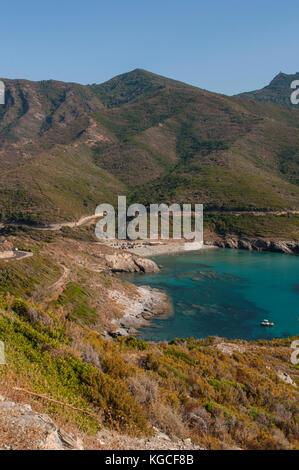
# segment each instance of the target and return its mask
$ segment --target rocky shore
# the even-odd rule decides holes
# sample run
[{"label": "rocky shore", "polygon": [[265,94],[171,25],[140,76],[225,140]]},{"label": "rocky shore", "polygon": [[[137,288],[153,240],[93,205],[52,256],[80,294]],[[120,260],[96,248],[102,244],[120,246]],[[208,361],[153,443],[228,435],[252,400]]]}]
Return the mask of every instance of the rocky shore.
[{"label": "rocky shore", "polygon": [[[111,299],[121,306],[123,311],[125,312],[122,318],[113,320],[111,329],[105,332],[104,336],[111,337],[132,335],[136,335],[139,329],[148,326],[150,319],[158,315],[171,314],[172,310],[170,300],[166,293],[146,286],[136,287],[138,293],[132,298],[127,296],[115,290],[109,292]],[[258,238],[243,238],[231,237],[221,238],[212,237],[204,243],[203,249],[220,247],[221,248],[241,249],[260,252],[265,251],[290,254],[299,254],[299,242],[291,240],[274,240]],[[159,272],[159,266],[153,261],[133,253],[126,251],[118,251],[111,254],[106,254],[105,259],[108,269],[115,273],[154,273]],[[146,247],[147,252],[146,256],[153,256],[161,254],[169,254],[181,251],[184,251],[184,244],[180,243],[171,243]]]},{"label": "rocky shore", "polygon": [[112,320],[113,330],[106,332],[105,336],[113,337],[122,336],[134,335],[137,333],[137,329],[144,327],[149,326],[149,320],[158,315],[168,315],[172,313],[171,301],[166,293],[157,289],[154,289],[148,286],[141,286],[137,288],[138,297],[130,298],[116,291],[109,292],[111,299],[123,305],[125,309],[124,315],[119,319]]},{"label": "rocky shore", "polygon": [[[156,315],[171,314],[171,302],[168,296],[165,292],[146,286],[135,287],[135,295],[129,296],[117,290],[113,290],[109,292],[110,299],[120,305],[124,315],[119,319],[111,320],[112,328],[104,333],[104,336],[109,337],[125,336],[137,334],[137,329],[150,325],[149,320]],[[111,272],[116,273],[158,273],[160,270],[157,264],[151,260],[130,252],[119,250],[113,253],[105,255],[105,259],[106,265]]]},{"label": "rocky shore", "polygon": [[219,247],[224,248],[243,249],[251,251],[256,251],[260,252],[265,251],[280,253],[291,254],[299,254],[299,242],[292,240],[274,240],[259,238],[237,238],[233,237],[229,238],[228,237],[220,239],[215,239],[204,242],[208,245],[218,246]]},{"label": "rocky shore", "polygon": [[[153,261],[143,257],[173,254],[181,252],[186,252],[185,245],[181,240],[176,242],[167,242],[157,245],[137,247],[133,253],[123,252],[112,255],[106,256],[108,267],[114,272],[146,272],[144,273],[159,272],[158,265],[154,266]],[[241,249],[260,252],[264,251],[299,255],[299,241],[291,240],[271,239],[261,238],[241,237],[227,236],[221,237],[214,234],[209,236],[205,238],[205,242],[201,249],[195,246],[194,250],[217,248],[224,248]]]},{"label": "rocky shore", "polygon": [[118,252],[104,256],[107,266],[112,272],[119,273],[125,272],[130,273],[138,272],[143,273],[152,273],[159,272],[159,268],[155,262],[149,259],[124,251],[122,252],[118,251]]}]

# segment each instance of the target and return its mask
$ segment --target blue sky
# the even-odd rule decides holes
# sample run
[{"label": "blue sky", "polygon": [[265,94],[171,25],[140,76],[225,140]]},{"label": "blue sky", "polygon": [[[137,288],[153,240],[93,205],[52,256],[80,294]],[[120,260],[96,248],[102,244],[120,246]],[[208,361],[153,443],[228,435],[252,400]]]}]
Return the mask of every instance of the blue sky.
[{"label": "blue sky", "polygon": [[112,1],[92,0],[54,0],[47,2],[32,0],[16,0],[1,4],[1,59],[0,76],[8,78],[26,78],[31,80],[52,79],[85,83],[100,83],[118,74],[137,68],[142,68],[213,91],[229,94],[260,88],[266,84],[279,72],[292,73],[299,71],[298,57],[299,41],[299,2],[291,0],[237,0],[116,0]]}]

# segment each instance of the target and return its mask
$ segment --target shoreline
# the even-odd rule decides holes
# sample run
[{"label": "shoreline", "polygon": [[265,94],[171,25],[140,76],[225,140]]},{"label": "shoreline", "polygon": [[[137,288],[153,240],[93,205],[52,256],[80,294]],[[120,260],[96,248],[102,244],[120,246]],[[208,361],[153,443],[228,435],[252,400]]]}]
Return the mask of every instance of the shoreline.
[{"label": "shoreline", "polygon": [[[171,243],[167,243],[159,245],[142,246],[134,248],[131,252],[137,255],[144,257],[151,257],[160,255],[164,255],[178,253],[187,253],[191,251],[200,251],[206,249],[215,249],[220,247],[213,245],[205,245],[201,246],[194,242],[194,248],[192,247],[192,243],[185,243],[179,242],[177,243],[173,242]],[[188,246],[186,249],[186,244]]]},{"label": "shoreline", "polygon": [[[294,240],[266,238],[248,237],[240,237],[228,236],[224,237],[214,236],[209,236],[203,246],[202,244],[194,242],[190,243],[182,241],[161,242],[147,242],[154,244],[145,245],[143,243],[148,241],[146,240],[132,247],[129,244],[123,248],[123,252],[134,254],[142,257],[149,258],[161,255],[167,255],[192,251],[199,251],[207,249],[223,248],[238,249],[256,252],[268,252],[295,255],[299,255],[299,241]],[[122,252],[121,246],[125,246],[117,243],[117,249]],[[107,244],[115,249],[116,245],[114,244]]]},{"label": "shoreline", "polygon": [[104,337],[131,336],[129,335],[138,336],[138,330],[150,325],[150,320],[156,316],[171,315],[173,312],[172,303],[170,298],[167,293],[161,290],[146,285],[137,287],[138,294],[138,298],[134,299],[121,296],[119,293],[115,292],[112,295],[113,300],[117,300],[119,302],[125,307],[125,314],[119,319],[112,320],[113,330],[105,332]]},{"label": "shoreline", "polygon": [[[113,322],[116,329],[105,333],[110,337],[134,335],[138,336],[139,330],[150,325],[153,318],[167,314],[168,315],[173,313],[171,298],[164,291],[146,286],[138,286],[138,299],[117,298],[124,308],[124,313],[123,317]],[[193,248],[190,242],[187,250],[183,241],[150,245],[143,245],[121,252],[126,253],[135,254],[146,259],[162,255],[169,255],[194,251],[198,252],[202,250],[223,248],[240,249],[247,251],[258,252],[267,252],[292,254],[297,255],[298,244],[296,242],[282,241],[269,241],[258,239],[231,239],[212,240],[201,246],[195,243]]]},{"label": "shoreline", "polygon": [[256,252],[268,252],[295,255],[299,255],[299,242],[294,240],[278,239],[272,239],[249,237],[228,237],[222,238],[213,239],[209,243],[213,246],[224,248],[239,249]]},{"label": "shoreline", "polygon": [[[209,249],[227,248],[232,249],[236,249],[255,252],[268,252],[295,255],[299,255],[299,242],[291,240],[279,240],[255,238],[235,238],[231,237],[229,238],[220,238],[207,241],[202,247],[195,244],[193,249],[192,247],[192,243],[167,243],[159,245],[145,246],[138,247],[133,250],[136,254],[146,257],[154,257],[154,256],[188,252],[193,251],[199,251]],[[189,245],[186,250],[185,245]]]}]

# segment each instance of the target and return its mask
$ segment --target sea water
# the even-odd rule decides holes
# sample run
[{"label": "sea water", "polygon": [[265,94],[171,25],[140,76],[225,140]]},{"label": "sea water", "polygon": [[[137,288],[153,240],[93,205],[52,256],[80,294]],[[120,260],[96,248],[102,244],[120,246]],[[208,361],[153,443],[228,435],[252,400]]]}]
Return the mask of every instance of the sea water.
[{"label": "sea water", "polygon": [[[231,338],[248,339],[246,340],[280,338],[299,334],[299,257],[295,256],[265,252],[261,253],[229,249],[203,249],[203,250],[172,255],[164,255],[153,258],[159,265],[164,265],[160,273],[143,275],[132,275],[129,280],[138,285],[147,285],[164,290],[169,294],[173,308],[171,313],[163,317],[157,317],[151,320],[151,326],[140,330],[140,337],[146,340],[161,341],[187,337],[203,338],[210,335]],[[265,318],[275,323],[274,327],[263,327],[259,324]]]}]

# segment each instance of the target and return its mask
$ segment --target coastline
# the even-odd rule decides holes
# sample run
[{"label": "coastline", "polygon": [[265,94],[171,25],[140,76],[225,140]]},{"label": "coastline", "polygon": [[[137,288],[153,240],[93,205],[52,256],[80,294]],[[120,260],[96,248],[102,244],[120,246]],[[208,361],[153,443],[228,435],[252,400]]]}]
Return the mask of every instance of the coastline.
[{"label": "coastline", "polygon": [[161,255],[165,255],[183,252],[194,251],[198,251],[207,249],[224,248],[238,249],[250,251],[280,253],[294,255],[299,255],[299,241],[294,240],[266,238],[249,237],[219,236],[215,234],[210,234],[205,238],[205,242],[203,246],[199,243],[187,243],[181,240],[177,241],[153,242],[155,243],[149,245],[139,244],[130,249],[129,247],[121,252],[135,254],[145,258],[149,258]]},{"label": "coastline", "polygon": [[[133,253],[144,257],[149,257],[167,254],[172,254],[181,252],[198,251],[205,249],[220,248],[214,245],[205,245],[201,246],[195,242],[193,248],[191,243],[185,244],[185,242],[179,242],[174,242],[161,244],[157,245],[143,246],[134,248]],[[188,245],[187,250],[185,245]]]},{"label": "coastline", "polygon": [[262,252],[266,251],[269,252],[286,254],[295,255],[299,255],[299,242],[294,240],[264,238],[244,237],[239,237],[228,236],[224,237],[211,237],[206,243],[211,246],[223,248],[240,249],[244,250]]},{"label": "coastline", "polygon": [[[207,240],[203,246],[193,243],[187,243],[180,241],[162,242],[151,245],[141,245],[129,250],[119,251],[123,257],[127,253],[141,257],[147,261],[159,255],[169,255],[194,251],[223,248],[240,249],[248,251],[262,252],[264,251],[298,255],[298,243],[291,241],[279,240],[275,241],[271,240],[242,238],[238,239],[231,238],[219,239]],[[138,290],[138,298],[133,299],[123,298],[116,293],[114,299],[118,301],[124,308],[124,314],[122,318],[113,321],[113,331],[105,332],[107,336],[114,337],[119,336],[138,335],[138,330],[150,325],[150,321],[153,317],[172,313],[171,298],[163,291],[158,289],[154,289],[149,286],[141,286],[137,288]],[[153,270],[150,272],[158,272],[159,270]],[[145,272],[140,269],[140,273]],[[129,270],[126,272],[134,272]]]},{"label": "coastline", "polygon": [[138,298],[128,298],[116,291],[111,292],[111,298],[121,304],[125,307],[125,314],[119,319],[112,320],[113,330],[104,333],[104,337],[115,337],[122,336],[137,335],[139,329],[150,325],[150,319],[157,316],[167,315],[171,315],[173,311],[171,301],[168,295],[164,291],[146,286],[139,286],[137,289]]},{"label": "coastline", "polygon": [[[121,318],[112,320],[112,328],[103,334],[104,337],[114,337],[121,336],[138,335],[138,330],[145,327],[150,326],[150,320],[156,316],[170,315],[173,313],[173,309],[171,300],[167,293],[159,289],[158,289],[146,285],[137,287],[137,296],[134,298],[128,297],[116,291],[111,291],[110,294],[111,299],[121,305],[124,310],[124,314]],[[136,247],[131,250],[118,250],[117,256],[113,255],[113,262],[110,266],[114,272],[119,273],[145,272],[146,271],[133,269],[128,261],[128,256],[135,259],[134,255],[144,261],[141,265],[146,265],[146,262],[150,262],[158,268],[154,270],[152,265],[147,272],[159,272],[159,266],[153,261],[147,258],[165,254],[169,255],[177,253],[182,253],[190,251],[198,251],[208,249],[218,248],[219,247],[208,245],[200,246],[196,243],[192,244],[179,241],[174,242]]]}]

